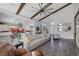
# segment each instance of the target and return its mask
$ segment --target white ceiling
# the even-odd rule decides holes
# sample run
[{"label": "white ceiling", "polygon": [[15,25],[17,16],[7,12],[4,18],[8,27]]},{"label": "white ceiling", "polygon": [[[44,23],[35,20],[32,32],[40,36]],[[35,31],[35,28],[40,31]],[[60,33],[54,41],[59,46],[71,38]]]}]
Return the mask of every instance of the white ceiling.
[{"label": "white ceiling", "polygon": [[17,10],[19,5],[21,4],[17,3],[0,3],[0,8],[13,13],[16,13]]},{"label": "white ceiling", "polygon": [[[55,3],[51,5],[47,8],[46,9],[54,8],[51,10],[47,10],[50,12],[52,12],[64,5],[67,3]],[[40,14],[35,17],[33,18],[37,20],[38,20],[44,17],[45,16],[47,16],[43,14],[41,16]],[[48,16],[49,13],[47,13]]]},{"label": "white ceiling", "polygon": [[[22,10],[21,11],[19,15],[21,18],[21,16],[25,18],[30,18],[36,13],[40,10],[40,8],[38,4],[39,3],[26,3],[26,4]],[[9,13],[11,13],[15,15],[16,17],[16,13],[20,5],[20,3],[0,3],[0,9],[1,9]],[[48,11],[51,12],[52,12],[57,9],[66,4],[67,3],[55,3],[53,4],[47,8],[46,9],[54,8],[51,10]],[[38,20],[47,15],[44,14],[40,15],[39,13],[37,16],[32,19]],[[41,6],[43,7],[48,3],[45,3]],[[48,15],[50,13],[45,13]],[[36,8],[37,8],[37,9],[36,10]],[[0,14],[1,15],[1,12]],[[1,17],[2,16],[0,16],[0,17]]]}]

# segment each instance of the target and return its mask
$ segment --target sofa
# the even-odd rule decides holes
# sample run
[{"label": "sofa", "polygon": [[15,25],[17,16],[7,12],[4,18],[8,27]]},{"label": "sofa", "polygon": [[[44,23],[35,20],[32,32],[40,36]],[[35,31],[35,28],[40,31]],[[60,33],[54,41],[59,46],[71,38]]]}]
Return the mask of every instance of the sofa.
[{"label": "sofa", "polygon": [[[49,40],[50,40],[50,35],[48,34],[35,34],[37,35],[26,36],[30,38],[29,39],[25,41],[24,40],[24,45],[26,49],[31,51],[38,47]],[[31,41],[29,43],[25,43],[29,40]]]},{"label": "sofa", "polygon": [[28,52],[24,49],[21,50],[20,48],[20,51],[22,53],[19,53],[19,50],[15,48],[15,47],[10,44],[6,42],[0,42],[0,56],[21,56],[25,54],[26,53]]},{"label": "sofa", "polygon": [[10,44],[6,42],[0,42],[0,56],[43,56],[42,52],[38,49],[33,51],[27,51],[27,50],[23,48],[19,48],[17,49],[13,46]]}]

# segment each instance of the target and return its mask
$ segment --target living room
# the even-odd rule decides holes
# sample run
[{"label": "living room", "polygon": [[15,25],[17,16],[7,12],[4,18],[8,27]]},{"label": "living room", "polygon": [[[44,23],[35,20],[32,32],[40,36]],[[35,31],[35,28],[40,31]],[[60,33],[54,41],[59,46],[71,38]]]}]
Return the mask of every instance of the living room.
[{"label": "living room", "polygon": [[[79,47],[78,31],[77,24],[78,26],[78,17],[77,17],[79,13],[78,11],[79,7],[78,8],[79,4],[78,3],[74,4],[76,3],[5,3],[1,4],[0,2],[0,37],[1,47],[0,49],[2,49],[0,55],[7,55],[7,53],[9,54],[9,52],[8,52],[2,53],[6,50],[3,50],[9,48],[7,47],[4,48],[4,46],[8,45],[8,46],[10,45],[19,52],[17,55],[19,54],[19,56],[23,55],[26,56],[30,56],[34,55],[35,57],[35,55],[40,56],[59,56],[63,55],[62,56],[66,55],[70,56],[75,55],[79,55],[79,49],[76,47]],[[10,51],[11,55],[13,55],[12,52],[11,53]],[[76,50],[73,49],[75,48]],[[75,21],[76,19],[77,21]],[[26,51],[28,52],[25,52]],[[22,54],[23,53],[25,54]]]}]

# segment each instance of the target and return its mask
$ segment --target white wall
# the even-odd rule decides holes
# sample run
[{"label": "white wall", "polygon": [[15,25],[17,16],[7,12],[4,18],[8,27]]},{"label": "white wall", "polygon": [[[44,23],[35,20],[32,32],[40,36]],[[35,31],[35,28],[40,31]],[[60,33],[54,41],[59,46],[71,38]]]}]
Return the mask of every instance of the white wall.
[{"label": "white wall", "polygon": [[[43,20],[42,24],[44,21],[47,22],[53,20],[54,20],[55,23],[54,28],[54,33],[56,33],[61,34],[59,35],[63,38],[74,39],[74,17],[76,13],[77,10],[75,10],[74,5],[75,4],[73,4],[69,6],[54,14],[50,16],[44,20]],[[69,32],[61,32],[57,31],[57,29],[58,31],[57,26],[59,23],[70,23],[71,25],[71,31]]]},{"label": "white wall", "polygon": [[[34,20],[27,18],[21,17],[23,16],[16,15],[12,13],[8,12],[4,10],[1,10],[0,8],[0,21],[9,23],[13,23],[15,25],[16,23],[16,25],[20,23],[22,23],[24,28],[24,29],[29,30],[30,28],[30,26],[34,26],[35,22]],[[35,29],[36,28],[33,28],[33,34]]]}]

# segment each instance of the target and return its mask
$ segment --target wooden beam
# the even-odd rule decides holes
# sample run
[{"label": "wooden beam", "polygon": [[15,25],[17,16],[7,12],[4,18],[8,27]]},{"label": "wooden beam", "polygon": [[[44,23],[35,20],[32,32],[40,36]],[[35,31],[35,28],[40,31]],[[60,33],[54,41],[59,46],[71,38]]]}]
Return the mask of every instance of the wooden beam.
[{"label": "wooden beam", "polygon": [[37,15],[43,10],[44,10],[49,6],[53,4],[51,3],[49,3],[42,8],[30,18],[32,19]]},{"label": "wooden beam", "polygon": [[0,24],[7,24],[4,22],[0,22]]},{"label": "wooden beam", "polygon": [[18,15],[21,11],[23,8],[25,4],[26,3],[21,3],[16,13]]},{"label": "wooden beam", "polygon": [[79,14],[79,10],[78,10],[74,18],[74,40],[76,46],[76,19]]},{"label": "wooden beam", "polygon": [[44,19],[53,14],[59,11],[68,6],[72,4],[73,3],[69,3],[65,5],[54,11],[44,17],[39,20],[40,21]]}]

